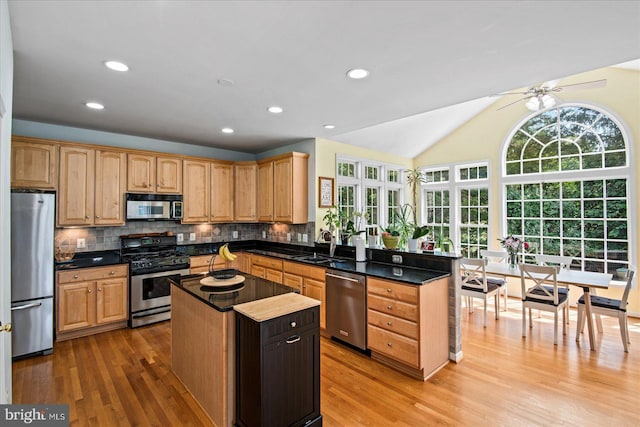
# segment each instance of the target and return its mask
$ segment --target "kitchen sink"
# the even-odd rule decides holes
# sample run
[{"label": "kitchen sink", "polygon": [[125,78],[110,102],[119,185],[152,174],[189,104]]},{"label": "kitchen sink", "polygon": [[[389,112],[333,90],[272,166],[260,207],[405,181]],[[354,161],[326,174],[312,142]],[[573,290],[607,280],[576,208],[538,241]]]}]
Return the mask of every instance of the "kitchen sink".
[{"label": "kitchen sink", "polygon": [[308,262],[316,264],[321,264],[344,261],[343,259],[313,254],[315,255],[308,255],[296,257],[293,259],[300,261]]}]

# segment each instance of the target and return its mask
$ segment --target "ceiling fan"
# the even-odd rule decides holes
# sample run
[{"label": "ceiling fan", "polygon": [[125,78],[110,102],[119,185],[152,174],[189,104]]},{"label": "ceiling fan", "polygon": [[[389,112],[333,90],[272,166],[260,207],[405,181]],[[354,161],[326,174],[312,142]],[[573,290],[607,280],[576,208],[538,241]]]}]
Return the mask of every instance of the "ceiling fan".
[{"label": "ceiling fan", "polygon": [[549,108],[555,105],[559,99],[555,94],[566,91],[592,89],[605,87],[607,80],[605,79],[591,81],[557,86],[554,81],[543,84],[537,87],[529,87],[526,91],[516,92],[505,92],[497,95],[525,95],[522,98],[505,105],[497,109],[498,111],[520,102],[526,100],[526,106],[529,110],[536,111],[543,108]]}]

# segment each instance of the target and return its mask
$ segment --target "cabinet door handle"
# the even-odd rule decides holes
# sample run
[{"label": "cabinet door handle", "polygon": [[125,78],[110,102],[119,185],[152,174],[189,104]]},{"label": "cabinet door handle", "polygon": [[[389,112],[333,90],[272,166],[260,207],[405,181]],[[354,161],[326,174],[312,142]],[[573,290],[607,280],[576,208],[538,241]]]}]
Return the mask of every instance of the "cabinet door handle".
[{"label": "cabinet door handle", "polygon": [[390,321],[388,321],[387,324],[388,326],[392,326],[392,322]]},{"label": "cabinet door handle", "polygon": [[102,292],[102,288],[100,286],[97,290],[100,292],[101,290]]},{"label": "cabinet door handle", "polygon": [[96,218],[98,219],[101,217],[98,215],[96,215]]},{"label": "cabinet door handle", "polygon": [[292,321],[290,324],[291,327],[294,328],[298,325],[297,324],[295,321]]},{"label": "cabinet door handle", "polygon": [[88,293],[91,293],[93,291],[90,289],[88,289]]},{"label": "cabinet door handle", "polygon": [[297,335],[296,335],[287,339],[286,342],[288,344],[292,344],[297,342],[300,341],[301,337]]}]

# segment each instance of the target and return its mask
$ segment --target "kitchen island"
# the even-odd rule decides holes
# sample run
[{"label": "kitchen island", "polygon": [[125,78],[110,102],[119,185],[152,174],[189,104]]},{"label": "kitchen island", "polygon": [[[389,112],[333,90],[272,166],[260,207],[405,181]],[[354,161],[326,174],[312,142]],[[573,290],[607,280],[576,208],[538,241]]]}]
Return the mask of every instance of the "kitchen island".
[{"label": "kitchen island", "polygon": [[172,281],[171,295],[172,349],[172,370],[198,402],[216,426],[231,426],[235,422],[236,342],[236,317],[234,306],[241,305],[273,297],[274,307],[281,305],[281,312],[293,311],[308,307],[309,299],[299,296],[306,301],[290,306],[292,297],[280,298],[292,293],[294,289],[250,275],[244,275],[244,282],[221,290],[202,285],[201,280],[207,275],[188,275],[177,281]]}]

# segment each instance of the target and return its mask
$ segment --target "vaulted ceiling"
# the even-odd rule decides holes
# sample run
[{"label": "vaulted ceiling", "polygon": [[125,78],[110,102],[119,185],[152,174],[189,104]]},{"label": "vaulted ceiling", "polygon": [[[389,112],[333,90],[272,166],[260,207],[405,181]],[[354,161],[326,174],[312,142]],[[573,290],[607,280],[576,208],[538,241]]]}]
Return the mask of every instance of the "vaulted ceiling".
[{"label": "vaulted ceiling", "polygon": [[[13,118],[129,134],[253,153],[317,136],[412,157],[494,101],[489,95],[561,77],[640,58],[640,1],[299,1],[9,1],[15,57]],[[103,62],[112,58],[126,63],[131,69],[123,74],[106,69]],[[371,74],[363,80],[350,80],[345,73],[352,68],[366,68]],[[105,104],[104,111],[89,110],[83,104],[90,99]],[[285,109],[278,115],[266,111],[273,104]],[[220,133],[225,126],[235,129],[233,134]],[[420,134],[423,147],[415,144],[415,134]]]}]

